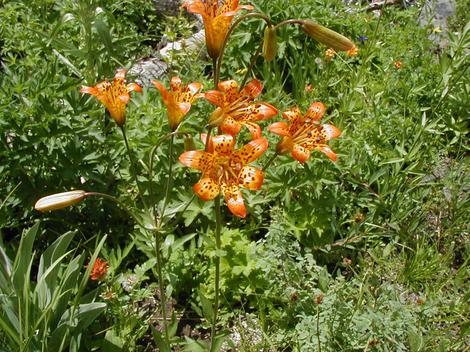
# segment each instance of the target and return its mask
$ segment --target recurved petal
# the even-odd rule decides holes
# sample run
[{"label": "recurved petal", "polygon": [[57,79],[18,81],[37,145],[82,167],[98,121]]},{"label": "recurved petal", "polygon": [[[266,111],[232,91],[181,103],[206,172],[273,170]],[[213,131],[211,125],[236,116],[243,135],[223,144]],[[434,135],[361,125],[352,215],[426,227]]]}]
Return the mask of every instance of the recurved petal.
[{"label": "recurved petal", "polygon": [[294,107],[287,110],[282,113],[282,117],[290,121],[292,121],[296,119],[302,119],[302,114],[299,108],[298,107]]},{"label": "recurved petal", "polygon": [[238,134],[241,128],[241,124],[234,119],[230,116],[226,116],[223,120],[223,121],[219,126],[222,132],[235,136]]},{"label": "recurved petal", "polygon": [[213,147],[215,152],[221,154],[231,154],[233,150],[235,143],[235,139],[230,135],[224,134],[226,135],[218,135],[213,137],[212,140]]},{"label": "recurved petal", "polygon": [[223,81],[218,84],[218,88],[223,92],[224,92],[226,97],[226,101],[232,101],[238,95],[239,89],[238,83],[234,80],[226,80],[228,81]]},{"label": "recurved petal", "polygon": [[258,158],[265,152],[268,147],[268,142],[266,138],[259,138],[254,140],[253,140],[234,153],[235,156],[239,158],[244,165],[248,164],[252,162]]},{"label": "recurved petal", "polygon": [[335,152],[333,152],[331,148],[329,146],[325,145],[322,145],[315,147],[315,149],[320,151],[327,155],[330,160],[335,161],[337,160],[337,156]]},{"label": "recurved petal", "polygon": [[199,92],[202,88],[202,84],[197,82],[193,82],[193,83],[188,84],[188,88],[189,90],[193,95]]},{"label": "recurved petal", "polygon": [[167,101],[169,97],[169,94],[165,86],[164,86],[159,82],[155,80],[150,81],[154,84],[154,85],[160,92],[164,101]]},{"label": "recurved petal", "polygon": [[241,170],[239,176],[239,184],[240,186],[250,190],[258,190],[262,186],[264,179],[264,173],[259,169],[255,167],[251,166],[244,166]]},{"label": "recurved petal", "polygon": [[201,0],[189,0],[184,3],[180,6],[186,8],[188,12],[196,14],[207,15],[206,12],[204,4]]},{"label": "recurved petal", "polygon": [[247,122],[243,124],[249,129],[252,139],[256,139],[260,138],[262,133],[261,130],[260,126],[258,124],[251,122]]},{"label": "recurved petal", "polygon": [[186,115],[189,111],[191,107],[191,103],[187,102],[180,102],[182,103],[177,103],[177,105],[179,108],[179,109],[183,115]]},{"label": "recurved petal", "polygon": [[127,70],[125,69],[117,69],[115,75],[115,79],[124,79],[127,72]]},{"label": "recurved petal", "polygon": [[201,150],[197,150],[195,151],[187,151],[180,155],[179,160],[183,165],[203,171],[209,167],[212,160],[212,156],[211,154]]},{"label": "recurved petal", "polygon": [[177,76],[173,77],[172,77],[170,81],[170,87],[172,91],[177,91],[181,89],[182,82],[180,77],[175,77]]},{"label": "recurved petal", "polygon": [[291,154],[293,158],[301,163],[304,163],[310,156],[310,151],[303,147],[297,144],[295,144],[292,150]]},{"label": "recurved petal", "polygon": [[129,94],[124,94],[119,96],[119,100],[123,103],[126,104],[130,101],[130,97]]},{"label": "recurved petal", "polygon": [[224,95],[220,91],[212,90],[204,93],[204,95],[205,99],[209,101],[211,103],[219,107],[223,107],[224,105]]},{"label": "recurved petal", "polygon": [[202,200],[207,201],[214,199],[220,192],[220,186],[211,178],[207,177],[199,180],[193,187],[193,189],[195,192]]},{"label": "recurved petal", "polygon": [[341,135],[341,131],[336,127],[334,125],[328,124],[323,124],[322,126],[325,133],[325,138],[327,141],[333,138],[335,138]]},{"label": "recurved petal", "polygon": [[326,108],[324,104],[320,102],[313,102],[307,111],[307,112],[305,116],[306,119],[310,119],[314,121],[319,121],[323,116],[326,110]]},{"label": "recurved petal", "polygon": [[270,125],[267,129],[271,132],[281,136],[288,136],[289,134],[289,127],[287,123],[282,121],[278,122],[276,122]]},{"label": "recurved petal", "polygon": [[127,91],[130,92],[134,91],[141,92],[142,92],[142,87],[136,83],[130,83],[128,84],[127,85]]},{"label": "recurved petal", "polygon": [[80,90],[81,93],[92,94],[90,95],[97,96],[99,93],[99,89],[95,88],[97,87],[82,86]]},{"label": "recurved petal", "polygon": [[248,96],[254,99],[255,98],[259,96],[262,91],[263,87],[262,83],[258,80],[254,79],[251,81],[243,88],[242,93],[244,96]]},{"label": "recurved petal", "polygon": [[247,214],[246,208],[244,203],[243,198],[238,186],[230,186],[223,189],[226,204],[230,211],[236,216],[243,218],[245,218]]}]

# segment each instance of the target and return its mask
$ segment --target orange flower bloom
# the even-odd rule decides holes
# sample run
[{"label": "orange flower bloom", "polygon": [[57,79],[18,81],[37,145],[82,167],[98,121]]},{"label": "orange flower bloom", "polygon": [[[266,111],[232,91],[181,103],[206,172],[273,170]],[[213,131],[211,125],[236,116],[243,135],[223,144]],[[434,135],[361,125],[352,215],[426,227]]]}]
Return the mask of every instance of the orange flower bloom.
[{"label": "orange flower bloom", "polygon": [[347,55],[351,57],[356,56],[357,56],[358,52],[359,49],[355,46],[354,46],[349,50],[347,51]]},{"label": "orange flower bloom", "polygon": [[341,134],[340,130],[334,126],[329,124],[320,124],[319,121],[323,116],[326,110],[324,105],[319,102],[314,102],[303,117],[298,107],[295,107],[284,112],[281,116],[290,121],[290,126],[285,122],[277,122],[268,127],[268,130],[284,137],[277,145],[277,153],[282,154],[291,153],[292,157],[302,163],[308,159],[312,150],[318,150],[326,154],[333,162],[337,159],[336,155],[326,143],[331,139],[337,137]]},{"label": "orange flower bloom", "polygon": [[402,62],[400,61],[396,61],[395,60],[394,65],[396,69],[400,69],[402,66]]},{"label": "orange flower bloom", "polygon": [[109,266],[107,262],[98,258],[97,257],[90,273],[90,279],[94,281],[102,280],[106,276]]},{"label": "orange flower bloom", "polygon": [[337,53],[331,48],[330,48],[325,51],[325,57],[327,61],[331,61],[334,56]]},{"label": "orange flower bloom", "polygon": [[252,10],[254,6],[246,5],[238,6],[239,0],[225,0],[220,6],[218,0],[188,0],[181,6],[186,8],[188,12],[201,15],[204,22],[206,43],[209,56],[214,59],[219,57],[224,42],[232,20],[238,11],[243,9]]},{"label": "orange flower bloom", "polygon": [[[248,165],[261,156],[266,150],[268,146],[268,141],[264,138],[260,138],[253,140],[238,150],[234,150],[235,142],[234,136],[226,135],[219,135],[211,138],[208,151],[197,150],[185,152],[179,157],[179,161],[186,166],[200,170],[203,173],[201,179],[195,184],[193,188],[197,195],[203,200],[207,201],[215,198],[222,192],[225,202],[229,209],[234,215],[244,218],[247,213],[240,188],[241,187],[251,190],[256,190],[260,188],[264,179],[264,174],[260,169]],[[203,139],[207,138],[203,135]]]},{"label": "orange flower bloom", "polygon": [[173,77],[170,82],[170,92],[159,82],[154,80],[152,82],[162,95],[163,101],[167,109],[169,124],[172,131],[176,130],[181,121],[191,108],[191,105],[194,100],[200,97],[199,91],[202,89],[202,84],[195,82],[191,83],[185,86],[182,86],[182,80],[178,77]]},{"label": "orange flower bloom", "polygon": [[142,88],[136,83],[125,84],[125,79],[126,69],[118,69],[116,72],[113,82],[104,81],[98,84],[94,87],[82,86],[79,92],[90,94],[96,97],[106,108],[109,112],[111,116],[120,127],[124,124],[126,116],[126,106],[130,100],[130,95],[128,94],[132,91],[142,92]]},{"label": "orange flower bloom", "polygon": [[262,85],[258,80],[254,79],[249,83],[240,91],[237,82],[233,80],[223,81],[218,84],[219,90],[213,90],[205,93],[205,98],[210,102],[218,107],[211,116],[209,123],[214,125],[218,125],[223,132],[234,136],[238,134],[242,126],[246,126],[252,134],[252,139],[256,139],[261,137],[261,128],[255,122],[273,117],[278,113],[277,109],[268,103],[262,102],[254,102],[254,99],[258,97],[262,90]]}]

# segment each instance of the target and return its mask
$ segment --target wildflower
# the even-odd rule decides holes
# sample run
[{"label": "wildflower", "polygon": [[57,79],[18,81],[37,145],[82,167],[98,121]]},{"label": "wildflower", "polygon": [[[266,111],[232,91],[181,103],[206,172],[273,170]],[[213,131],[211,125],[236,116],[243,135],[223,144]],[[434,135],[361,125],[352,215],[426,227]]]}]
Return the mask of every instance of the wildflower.
[{"label": "wildflower", "polygon": [[358,36],[357,40],[362,43],[363,43],[368,40],[368,37],[366,36]]},{"label": "wildflower", "polygon": [[104,105],[118,125],[121,126],[125,123],[126,113],[126,106],[130,100],[130,95],[128,94],[132,91],[142,92],[142,88],[136,83],[125,84],[125,79],[126,69],[118,69],[116,72],[113,82],[105,81],[99,83],[94,87],[82,86],[79,92],[90,94],[94,96]]},{"label": "wildflower", "polygon": [[343,264],[343,266],[350,266],[352,264],[352,260],[348,258],[344,257],[342,262]]},{"label": "wildflower", "polygon": [[354,218],[354,221],[358,223],[364,221],[365,217],[366,216],[362,213],[357,213]]},{"label": "wildflower", "polygon": [[261,120],[265,120],[277,115],[278,112],[276,108],[269,104],[264,102],[254,102],[254,99],[258,97],[262,90],[262,85],[258,80],[254,79],[241,90],[235,80],[222,81],[218,85],[219,90],[213,90],[205,93],[205,97],[208,101],[217,106],[210,119],[209,124],[220,127],[221,131],[234,136],[238,134],[242,126],[246,126],[249,130],[253,139],[261,138],[261,129],[256,122]]},{"label": "wildflower", "polygon": [[396,69],[400,69],[402,66],[402,62],[400,61],[394,61],[394,63],[393,63]]},{"label": "wildflower", "polygon": [[319,102],[313,102],[304,117],[297,106],[284,112],[281,116],[290,121],[290,125],[283,121],[274,123],[268,127],[268,130],[283,137],[276,147],[277,153],[284,154],[291,153],[292,157],[301,163],[305,162],[309,157],[312,150],[319,150],[328,156],[331,160],[335,161],[338,157],[326,143],[331,139],[339,136],[342,132],[337,128],[330,124],[319,124],[319,121],[323,116],[326,110],[324,105]]},{"label": "wildflower", "polygon": [[325,52],[325,57],[327,61],[331,61],[332,59],[336,53],[332,48],[328,48]]},{"label": "wildflower", "polygon": [[94,281],[98,281],[102,280],[106,276],[109,266],[109,265],[106,261],[99,259],[101,258],[96,258],[90,273],[90,279]]},{"label": "wildflower", "polygon": [[323,293],[320,293],[316,295],[315,298],[315,302],[318,306],[319,305],[323,303],[324,296]]},{"label": "wildflower", "polygon": [[352,49],[354,45],[349,39],[342,35],[328,28],[322,26],[312,21],[308,20],[303,20],[303,28],[306,34],[319,42],[328,46],[336,51],[348,51]]},{"label": "wildflower", "polygon": [[158,81],[152,80],[152,82],[160,92],[164,103],[167,109],[169,124],[172,131],[175,131],[181,121],[188,112],[189,111],[194,100],[200,97],[199,91],[202,89],[202,84],[195,82],[191,83],[185,86],[182,85],[182,80],[178,77],[173,77],[170,82],[170,92]]},{"label": "wildflower", "polygon": [[260,169],[248,165],[260,157],[266,150],[268,146],[268,141],[264,138],[255,139],[248,143],[238,150],[234,150],[235,140],[231,135],[218,135],[210,139],[208,151],[199,150],[186,152],[179,156],[179,161],[185,166],[197,169],[202,172],[202,178],[194,185],[193,189],[200,199],[207,201],[214,199],[222,192],[226,204],[230,211],[236,216],[244,218],[247,214],[240,187],[252,190],[256,190],[260,188],[264,179],[264,174]]},{"label": "wildflower", "polygon": [[433,32],[436,33],[441,33],[442,31],[441,27],[437,26],[438,27],[433,28]]},{"label": "wildflower", "polygon": [[188,12],[201,15],[204,22],[206,43],[209,56],[214,59],[219,58],[223,44],[224,43],[232,20],[238,11],[243,9],[252,10],[254,6],[248,5],[244,5],[238,6],[239,0],[226,0],[221,4],[219,6],[219,0],[188,0],[181,6],[186,8]]},{"label": "wildflower", "polygon": [[55,210],[64,208],[70,206],[79,202],[83,200],[86,196],[86,192],[82,190],[74,190],[72,191],[64,192],[51,195],[41,198],[36,202],[34,208],[39,211],[43,212]]},{"label": "wildflower", "polygon": [[358,52],[358,48],[355,46],[354,46],[349,50],[347,51],[347,55],[350,57],[357,56]]},{"label": "wildflower", "polygon": [[312,85],[313,84],[307,84],[305,87],[305,92],[307,93],[311,93],[314,89]]}]

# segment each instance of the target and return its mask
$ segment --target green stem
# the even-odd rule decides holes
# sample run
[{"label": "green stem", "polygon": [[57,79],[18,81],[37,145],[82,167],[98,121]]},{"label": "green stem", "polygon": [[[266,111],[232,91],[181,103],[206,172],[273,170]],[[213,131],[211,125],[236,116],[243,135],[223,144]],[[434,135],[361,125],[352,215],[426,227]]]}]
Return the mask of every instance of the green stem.
[{"label": "green stem", "polygon": [[220,65],[217,63],[221,61],[216,58],[214,58],[213,61],[213,73],[214,89],[217,89],[218,84],[219,80],[220,72]]},{"label": "green stem", "polygon": [[174,135],[172,134],[170,139],[169,152],[169,168],[167,182],[166,184],[164,200],[162,208],[160,215],[159,226],[158,225],[159,229],[160,227],[163,222],[165,211],[169,201],[169,195],[172,184],[173,174],[173,159],[174,139]]},{"label": "green stem", "polygon": [[257,17],[262,19],[270,26],[272,26],[270,19],[266,16],[262,14],[258,13],[248,13],[240,17],[234,22],[232,24],[229,29],[225,38],[221,49],[220,54],[217,60],[213,59],[216,64],[214,72],[214,76],[220,77],[220,72],[226,45],[228,41],[228,40],[232,33],[241,22],[245,19],[249,17]]},{"label": "green stem", "polygon": [[140,197],[144,207],[148,212],[148,207],[146,202],[145,201],[142,189],[141,188],[140,183],[138,182],[136,170],[135,161],[130,148],[126,134],[124,126],[120,126],[120,127],[126,147],[129,158],[131,165],[131,173],[137,186]]},{"label": "green stem", "polygon": [[261,53],[263,45],[263,43],[261,43],[256,52],[252,56],[251,60],[240,86],[240,91],[245,85],[249,75],[253,68],[256,61],[256,60]]},{"label": "green stem", "polygon": [[274,26],[274,30],[276,30],[280,27],[286,25],[293,24],[304,25],[304,20],[296,19],[290,19],[281,22]]},{"label": "green stem", "polygon": [[318,352],[321,352],[321,348],[320,331],[320,326],[319,322],[320,314],[320,308],[318,303],[317,305],[317,320],[316,324],[317,340],[317,346]]},{"label": "green stem", "polygon": [[275,153],[266,163],[263,167],[262,170],[264,172],[269,167],[279,154],[277,153]]},{"label": "green stem", "polygon": [[167,302],[166,297],[166,291],[164,285],[162,269],[163,264],[163,260],[161,252],[161,233],[157,231],[155,233],[155,252],[157,260],[157,264],[158,282],[160,294],[163,325],[166,343],[168,347],[170,347],[170,343],[168,327],[167,319],[166,302]]},{"label": "green stem", "polygon": [[220,267],[221,236],[221,219],[220,200],[219,196],[214,199],[214,209],[216,218],[215,237],[216,248],[215,265],[216,272],[215,275],[215,294],[214,303],[213,318],[211,332],[211,341],[210,352],[215,352],[215,338],[217,319],[218,314],[219,298]]}]

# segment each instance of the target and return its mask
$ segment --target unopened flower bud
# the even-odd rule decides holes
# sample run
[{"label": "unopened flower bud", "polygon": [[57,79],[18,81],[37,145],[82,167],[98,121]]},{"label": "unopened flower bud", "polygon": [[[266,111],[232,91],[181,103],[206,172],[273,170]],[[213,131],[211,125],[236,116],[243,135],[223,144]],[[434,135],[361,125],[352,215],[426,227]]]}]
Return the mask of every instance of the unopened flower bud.
[{"label": "unopened flower bud", "polygon": [[294,144],[291,137],[285,136],[278,142],[278,143],[276,147],[276,153],[282,155],[286,154],[292,151]]},{"label": "unopened flower bud", "polygon": [[219,107],[218,107],[211,115],[209,119],[208,124],[211,127],[217,127],[222,123],[224,116],[224,110]]},{"label": "unopened flower bud", "polygon": [[196,149],[193,137],[188,135],[184,137],[184,150],[187,151],[191,151]]},{"label": "unopened flower bud", "polygon": [[277,35],[275,27],[271,26],[267,26],[265,29],[264,34],[263,49],[262,51],[264,59],[268,62],[272,61],[275,57],[277,53]]},{"label": "unopened flower bud", "polygon": [[64,208],[70,206],[79,202],[83,200],[86,196],[86,192],[82,190],[76,190],[50,195],[42,198],[37,201],[34,207],[37,210],[43,212],[55,210]]},{"label": "unopened flower bud", "polygon": [[320,25],[314,22],[306,19],[303,23],[303,28],[306,33],[311,37],[321,43],[337,51],[347,51],[351,50],[354,46],[353,42],[344,36],[330,29]]}]

